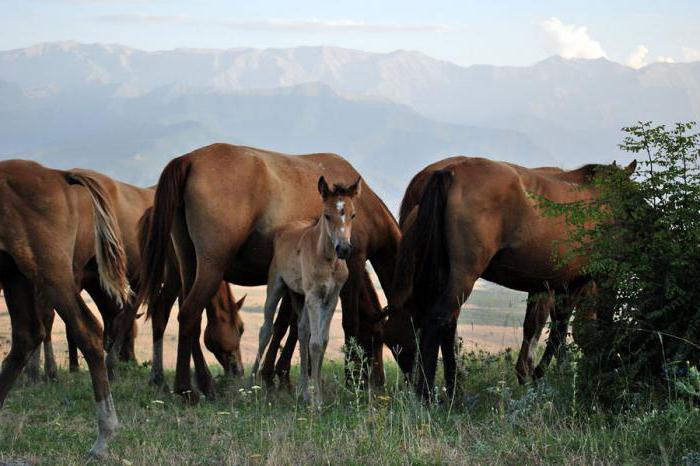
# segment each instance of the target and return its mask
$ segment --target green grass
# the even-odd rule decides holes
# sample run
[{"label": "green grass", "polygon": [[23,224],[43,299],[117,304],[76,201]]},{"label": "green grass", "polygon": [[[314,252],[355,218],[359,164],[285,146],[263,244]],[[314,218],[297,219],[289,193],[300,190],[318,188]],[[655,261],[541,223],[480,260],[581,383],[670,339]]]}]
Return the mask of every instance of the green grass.
[{"label": "green grass", "polygon": [[[387,364],[387,390],[370,393],[345,387],[340,363],[329,363],[324,368],[326,406],[319,412],[309,408],[286,391],[247,390],[238,385],[221,383],[218,399],[202,401],[195,407],[184,406],[176,395],[158,393],[147,385],[148,369],[142,366],[122,367],[119,380],[113,384],[114,397],[122,427],[110,450],[106,464],[278,464],[562,464],[697,464],[700,460],[700,413],[697,407],[678,399],[662,408],[642,406],[612,416],[578,407],[567,369],[554,370],[539,386],[521,387],[516,384],[510,352],[497,356],[483,354],[462,356],[461,364],[462,389],[455,400],[427,407],[405,388],[394,364]],[[95,437],[94,407],[88,373],[60,373],[60,382],[13,389],[0,416],[0,463],[89,464],[86,453]]]}]

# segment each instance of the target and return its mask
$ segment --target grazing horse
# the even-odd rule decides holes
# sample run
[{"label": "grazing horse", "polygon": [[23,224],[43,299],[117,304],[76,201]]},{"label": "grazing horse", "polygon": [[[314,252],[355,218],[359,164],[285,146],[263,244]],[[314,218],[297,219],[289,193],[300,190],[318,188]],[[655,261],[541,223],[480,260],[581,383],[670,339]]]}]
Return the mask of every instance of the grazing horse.
[{"label": "grazing horse", "polygon": [[[191,390],[190,373],[190,360],[196,320],[222,280],[249,286],[266,284],[272,253],[272,243],[275,230],[293,221],[312,219],[319,213],[322,203],[315,190],[317,178],[324,174],[340,182],[355,180],[359,175],[347,161],[334,154],[316,154],[293,156],[247,147],[224,144],[213,144],[172,160],[161,174],[156,193],[152,223],[144,256],[142,296],[147,297],[157,296],[163,280],[166,252],[172,233],[184,284],[185,299],[181,308],[175,390],[195,402],[196,394]],[[396,222],[387,208],[366,185],[363,194],[356,204],[358,219],[352,231],[353,256],[347,261],[349,277],[341,293],[343,324],[347,344],[356,339],[375,364],[381,363],[381,335],[359,334],[361,315],[358,310],[359,293],[366,261],[370,260],[384,288],[388,290],[392,280],[400,233]],[[383,383],[383,373],[372,369],[374,383]]]},{"label": "grazing horse", "polygon": [[[571,172],[552,168],[530,169],[507,163],[466,157],[449,159],[434,164],[415,177],[424,180],[425,188],[418,194],[412,191],[402,216],[404,233],[399,254],[393,291],[389,298],[390,307],[389,319],[384,328],[385,342],[393,349],[404,372],[411,372],[416,352],[414,332],[420,330],[419,350],[422,365],[416,390],[428,397],[434,382],[438,349],[442,351],[447,387],[452,392],[455,372],[454,340],[459,309],[470,294],[476,280],[480,277],[513,289],[534,293],[550,291],[565,295],[588,284],[589,279],[580,272],[585,258],[575,256],[565,265],[555,264],[554,255],[564,255],[572,246],[568,241],[572,229],[563,218],[543,214],[534,195],[559,203],[592,200],[597,194],[591,182],[601,165],[587,165]],[[561,318],[558,314],[553,328],[557,347],[565,339],[569,313]],[[634,163],[625,169],[630,173],[635,169]],[[419,198],[418,207],[408,205]]]},{"label": "grazing horse", "polygon": [[[243,364],[240,347],[244,326],[239,312],[245,300],[245,296],[237,302],[227,282],[221,281],[217,292],[207,305],[207,325],[204,335],[205,346],[213,353],[227,375],[240,377],[243,373]],[[152,327],[153,349],[150,383],[167,390],[163,366],[163,338],[173,305],[181,290],[180,276],[174,248],[169,245],[163,285],[154,299],[148,303],[147,318],[151,319]],[[208,396],[213,396],[213,382],[197,337],[193,347],[193,355],[198,388]],[[150,227],[152,212],[152,205],[143,214],[138,226],[140,250],[145,250],[148,239],[147,234]],[[199,330],[201,324],[201,315],[197,326]],[[196,335],[201,334],[197,329]]]},{"label": "grazing horse", "polygon": [[0,251],[0,280],[4,286],[12,327],[12,345],[0,373],[0,408],[4,403],[8,392],[35,349],[43,341],[54,314],[52,308],[56,310],[75,339],[89,366],[97,409],[98,437],[90,452],[101,457],[119,424],[110,391],[103,349],[102,328],[80,296],[84,278],[100,276],[99,280],[89,280],[115,303],[124,304],[129,298],[125,249],[115,218],[115,209],[105,191],[96,185],[90,190],[76,185],[69,172],[48,169],[34,162],[13,160],[0,162]]},{"label": "grazing horse", "polygon": [[[555,307],[554,294],[549,290],[545,292],[531,292],[528,297],[525,317],[523,327],[523,340],[516,367],[516,373],[520,384],[524,383],[531,376],[540,376],[544,374],[544,370],[554,355],[562,349],[561,344],[564,340],[571,308],[582,301],[569,296],[565,299],[559,299],[559,304],[564,306]],[[460,155],[435,162],[422,170],[413,177],[406,190],[400,207],[399,226],[405,232],[411,225],[414,220],[420,200],[426,185],[431,175],[435,172],[464,161],[468,158]],[[551,316],[553,331],[547,342],[546,349],[539,366],[535,369],[532,359],[533,353],[547,320]],[[557,167],[539,167],[528,170],[542,174],[557,175],[571,181],[572,175]],[[412,357],[409,350],[401,355],[394,353],[395,357],[402,367],[406,368],[408,374],[412,365]],[[392,324],[389,330],[389,341],[397,342],[396,338],[406,338],[395,334],[394,330],[400,327]],[[396,314],[397,319],[405,318],[405,314]],[[576,298],[580,298],[581,293],[575,293]],[[516,169],[523,169],[516,165],[511,165]],[[404,348],[405,344],[396,346]],[[407,328],[406,321],[402,325]]]},{"label": "grazing horse", "polygon": [[313,391],[315,403],[320,406],[322,400],[320,371],[328,341],[331,321],[339,298],[340,290],[348,277],[348,269],[345,261],[352,252],[351,238],[352,224],[356,214],[353,199],[360,194],[361,184],[360,178],[350,187],[336,184],[331,191],[323,175],[318,182],[318,189],[323,202],[322,212],[316,221],[297,221],[279,229],[275,234],[273,244],[274,254],[270,265],[264,314],[264,322],[259,333],[259,345],[251,377],[256,377],[260,362],[272,336],[274,316],[279,302],[287,292],[304,297],[303,308],[295,307],[298,318],[298,334],[300,345],[301,372],[300,379],[301,391],[305,401],[309,401],[308,373],[309,355],[311,359],[311,373],[314,383]]},{"label": "grazing horse", "polygon": [[[297,316],[293,308],[291,298],[283,300],[274,323],[272,339],[268,347],[260,372],[261,377],[268,386],[274,386],[274,377],[277,376],[281,387],[291,388],[290,371],[292,358],[297,341]],[[382,313],[380,301],[369,274],[366,270],[364,276],[364,285],[361,289],[360,293],[359,310],[365,315],[360,324],[368,325],[368,328],[361,328],[360,332],[364,334],[375,334],[382,331],[383,324],[382,319],[378,318]],[[278,354],[282,341],[289,328],[289,333],[278,359]],[[377,344],[383,345],[382,341]]]}]

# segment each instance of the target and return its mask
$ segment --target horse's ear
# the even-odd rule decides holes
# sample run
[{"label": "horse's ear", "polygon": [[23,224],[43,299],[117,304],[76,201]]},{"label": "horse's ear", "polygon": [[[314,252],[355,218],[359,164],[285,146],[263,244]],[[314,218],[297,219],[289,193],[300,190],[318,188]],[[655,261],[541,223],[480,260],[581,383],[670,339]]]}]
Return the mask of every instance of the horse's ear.
[{"label": "horse's ear", "polygon": [[329,187],[324,177],[325,176],[321,176],[318,181],[318,190],[324,200],[325,199],[327,198],[329,194]]},{"label": "horse's ear", "polygon": [[361,193],[362,181],[360,176],[353,185],[351,185],[348,189],[351,195],[351,196],[356,197],[360,195]]},{"label": "horse's ear", "polygon": [[629,176],[632,176],[636,170],[637,164],[637,160],[635,159],[624,169],[625,173]]},{"label": "horse's ear", "polygon": [[241,299],[236,302],[236,310],[238,310],[242,309],[244,303],[247,296],[247,294],[244,294],[244,295]]}]

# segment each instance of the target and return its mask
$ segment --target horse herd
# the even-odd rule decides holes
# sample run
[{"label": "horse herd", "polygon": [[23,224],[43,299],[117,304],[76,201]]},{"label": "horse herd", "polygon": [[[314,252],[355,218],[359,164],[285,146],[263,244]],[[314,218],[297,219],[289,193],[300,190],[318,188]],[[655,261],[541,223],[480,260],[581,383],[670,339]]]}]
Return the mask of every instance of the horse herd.
[{"label": "horse herd", "polygon": [[[595,285],[580,271],[584,258],[576,257],[563,266],[554,263],[553,252],[563,253],[571,229],[562,218],[544,215],[535,199],[537,195],[562,204],[596,197],[593,180],[600,165],[587,165],[571,172],[549,167],[531,169],[481,158],[453,157],[430,165],[414,176],[404,195],[398,222],[351,164],[336,154],[288,155],[229,144],[213,144],[174,159],[164,169],[156,187],[138,188],[89,170],[54,170],[26,160],[0,161],[0,278],[11,319],[13,343],[0,372],[0,407],[27,362],[35,374],[39,347],[44,343],[47,376],[55,375],[50,339],[55,310],[65,323],[70,345],[81,350],[89,368],[97,407],[98,435],[90,453],[102,457],[119,424],[108,384],[117,358],[133,358],[134,321],[143,302],[153,325],[152,383],[163,386],[163,336],[173,303],[179,298],[177,360],[173,390],[189,402],[197,402],[199,392],[192,387],[190,363],[193,359],[198,391],[213,396],[214,385],[200,345],[202,312],[208,312],[204,341],[228,375],[243,375],[240,341],[244,326],[239,313],[245,298],[235,301],[227,282],[246,286],[267,285],[265,317],[252,376],[289,385],[289,366],[297,340],[301,351],[301,392],[305,399],[321,404],[320,373],[331,317],[339,298],[346,343],[363,350],[346,354],[348,377],[359,369],[370,384],[383,385],[382,349],[387,344],[405,375],[411,375],[417,359],[416,390],[429,399],[434,383],[439,349],[442,353],[446,386],[453,392],[456,366],[454,345],[458,313],[479,277],[529,293],[523,343],[516,369],[520,380],[539,375],[566,338],[569,317],[580,296],[593,292]],[[540,366],[533,367],[532,350],[550,314],[554,325]],[[387,297],[388,306],[383,310],[365,266],[369,260]],[[105,331],[80,296],[83,289],[92,297],[102,316]],[[77,357],[73,348],[70,368],[77,368]],[[286,332],[290,332],[278,359],[278,351]]]}]

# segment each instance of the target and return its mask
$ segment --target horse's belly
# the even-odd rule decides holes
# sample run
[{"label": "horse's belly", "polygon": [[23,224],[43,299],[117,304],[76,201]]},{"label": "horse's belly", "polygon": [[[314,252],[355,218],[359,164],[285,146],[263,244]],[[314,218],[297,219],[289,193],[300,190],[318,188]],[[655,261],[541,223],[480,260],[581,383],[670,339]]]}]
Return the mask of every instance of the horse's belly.
[{"label": "horse's belly", "polygon": [[560,266],[552,260],[551,254],[529,254],[524,251],[511,251],[502,251],[495,256],[481,277],[487,280],[508,288],[527,292],[552,288],[562,288],[577,278],[579,274],[570,266]]},{"label": "horse's belly", "polygon": [[239,249],[235,257],[232,259],[225,275],[226,280],[235,284],[246,286],[251,286],[264,285],[267,283],[268,271],[272,257],[273,248],[271,239],[257,232],[253,232],[246,241]]}]

